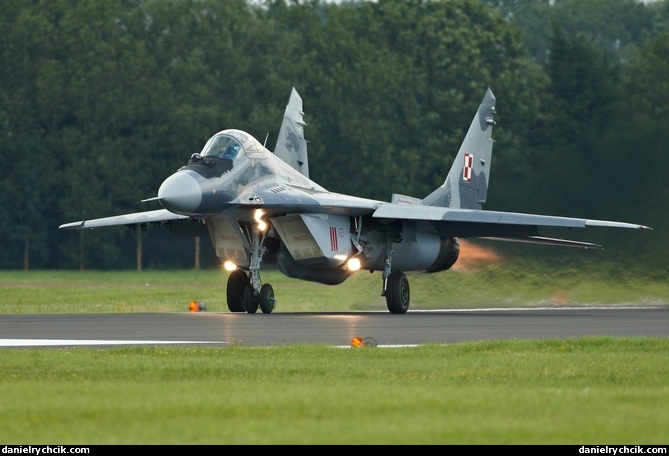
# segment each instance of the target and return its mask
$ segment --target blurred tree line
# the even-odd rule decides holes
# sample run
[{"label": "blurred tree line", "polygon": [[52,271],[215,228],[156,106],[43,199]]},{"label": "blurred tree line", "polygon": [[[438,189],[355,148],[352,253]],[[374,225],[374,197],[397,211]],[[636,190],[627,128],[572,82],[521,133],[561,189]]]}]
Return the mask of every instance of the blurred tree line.
[{"label": "blurred tree line", "polygon": [[[498,99],[491,190],[485,208],[636,222],[654,227],[651,233],[590,229],[565,237],[603,242],[621,267],[635,264],[666,271],[663,252],[669,251],[668,130],[662,121],[669,108],[669,0],[644,3],[634,0],[380,0],[372,2],[305,0],[4,0],[0,25],[0,268],[134,268],[139,262],[151,268],[193,267],[195,246],[192,238],[174,238],[162,228],[136,232],[122,228],[75,232],[58,230],[61,223],[160,208],[140,200],[154,196],[162,180],[188,161],[213,133],[228,128],[244,129],[272,148],[292,85],[304,99],[311,178],[333,191],[386,200],[395,192],[422,198],[441,184],[488,85]],[[203,240],[201,263],[204,267],[218,264],[209,241]],[[143,248],[134,256],[139,238]]]}]

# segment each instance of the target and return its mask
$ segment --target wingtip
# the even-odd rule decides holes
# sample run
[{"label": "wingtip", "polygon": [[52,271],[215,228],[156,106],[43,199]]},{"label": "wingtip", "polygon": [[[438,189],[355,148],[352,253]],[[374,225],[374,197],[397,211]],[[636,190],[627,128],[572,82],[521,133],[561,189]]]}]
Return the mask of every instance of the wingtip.
[{"label": "wingtip", "polygon": [[618,228],[622,228],[642,230],[653,230],[650,227],[642,225],[624,222],[609,221],[601,220],[585,220],[585,226],[609,227]]},{"label": "wingtip", "polygon": [[59,226],[59,229],[79,230],[79,229],[83,228],[85,222],[83,221],[77,221],[79,222],[74,222],[63,224]]}]

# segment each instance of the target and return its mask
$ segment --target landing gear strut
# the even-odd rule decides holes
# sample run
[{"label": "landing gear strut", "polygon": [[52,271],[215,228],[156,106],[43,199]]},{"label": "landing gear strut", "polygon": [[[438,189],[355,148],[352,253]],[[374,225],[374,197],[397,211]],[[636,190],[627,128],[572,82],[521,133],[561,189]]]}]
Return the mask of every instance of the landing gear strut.
[{"label": "landing gear strut", "polygon": [[266,250],[262,245],[263,239],[261,239],[259,228],[257,224],[253,224],[251,228],[251,232],[248,237],[250,242],[250,265],[248,274],[241,270],[236,270],[231,273],[228,280],[227,291],[227,297],[228,307],[231,312],[246,312],[250,314],[256,313],[259,307],[263,313],[268,314],[274,310],[276,303],[273,289],[270,284],[261,284],[259,272],[262,257]]},{"label": "landing gear strut", "polygon": [[385,296],[388,309],[392,314],[403,314],[407,312],[410,302],[410,291],[408,279],[404,273],[400,271],[395,271],[391,273],[392,259],[393,254],[392,245],[392,235],[389,230],[386,234],[384,270],[382,274],[383,282],[383,287],[381,295]]}]

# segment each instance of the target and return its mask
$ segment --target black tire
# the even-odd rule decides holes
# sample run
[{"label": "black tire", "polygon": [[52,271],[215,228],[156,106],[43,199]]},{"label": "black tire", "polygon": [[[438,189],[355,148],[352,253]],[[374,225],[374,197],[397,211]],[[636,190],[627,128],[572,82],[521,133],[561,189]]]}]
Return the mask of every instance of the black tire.
[{"label": "black tire", "polygon": [[228,308],[232,312],[243,312],[246,310],[244,304],[244,293],[247,286],[250,282],[248,276],[243,270],[237,269],[231,273],[228,279],[226,292]]},{"label": "black tire", "polygon": [[246,288],[244,294],[244,302],[246,310],[249,314],[255,314],[258,309],[258,301],[254,295],[252,284],[248,284]]},{"label": "black tire", "polygon": [[275,300],[273,288],[270,284],[263,284],[260,291],[260,307],[263,313],[268,314],[272,312],[275,306]]},{"label": "black tire", "polygon": [[387,281],[386,294],[387,307],[392,314],[403,314],[407,312],[410,302],[410,291],[408,279],[404,273],[400,271],[397,271],[390,274]]}]

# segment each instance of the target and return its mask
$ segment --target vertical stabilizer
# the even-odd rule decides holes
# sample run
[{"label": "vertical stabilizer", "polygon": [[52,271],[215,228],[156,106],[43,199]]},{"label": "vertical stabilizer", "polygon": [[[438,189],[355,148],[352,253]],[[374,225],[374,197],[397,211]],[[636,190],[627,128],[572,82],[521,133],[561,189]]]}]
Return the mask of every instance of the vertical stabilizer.
[{"label": "vertical stabilizer", "polygon": [[471,209],[481,209],[482,204],[486,202],[488,190],[493,142],[491,138],[493,128],[495,124],[494,117],[496,100],[492,90],[488,88],[443,185],[422,200],[424,205]]},{"label": "vertical stabilizer", "polygon": [[302,99],[293,86],[291,93],[288,104],[287,104],[274,151],[275,155],[305,176],[309,178],[307,148],[307,143],[304,137],[304,128],[306,124],[303,119]]}]

